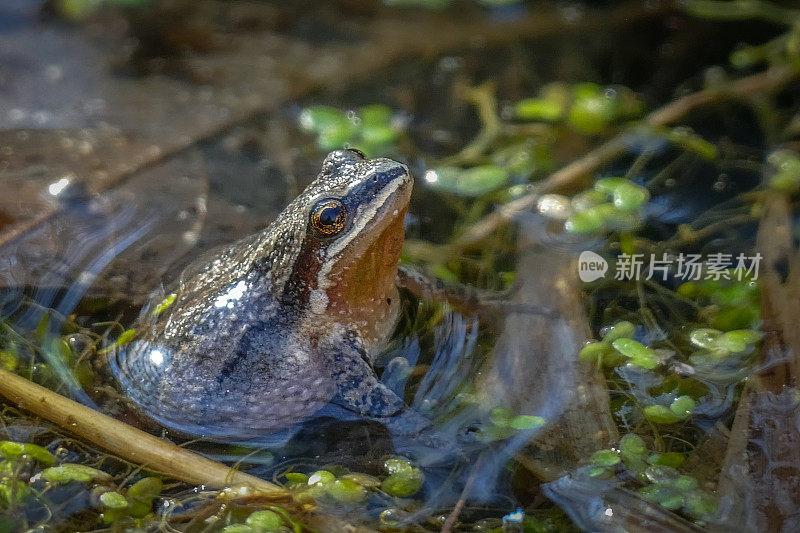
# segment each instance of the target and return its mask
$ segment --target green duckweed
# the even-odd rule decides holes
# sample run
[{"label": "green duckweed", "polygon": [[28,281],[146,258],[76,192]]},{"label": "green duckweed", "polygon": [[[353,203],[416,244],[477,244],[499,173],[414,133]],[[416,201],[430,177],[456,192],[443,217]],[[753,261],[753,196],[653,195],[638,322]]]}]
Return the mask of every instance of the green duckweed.
[{"label": "green duckweed", "polygon": [[134,517],[143,517],[152,511],[152,503],[155,498],[159,497],[163,486],[161,479],[154,477],[146,477],[133,484],[127,491],[125,495],[130,504],[129,509],[129,514]]},{"label": "green duckweed", "polygon": [[381,489],[390,496],[404,498],[412,496],[420,490],[424,481],[424,477],[420,470],[412,474],[394,474],[387,477],[381,484]]},{"label": "green duckweed", "polygon": [[710,328],[699,328],[692,331],[689,336],[691,342],[698,347],[710,349],[716,346],[717,341],[722,334],[722,332],[718,330]]},{"label": "green duckweed", "polygon": [[298,117],[298,122],[301,128],[308,132],[320,132],[334,128],[339,128],[348,129],[353,125],[345,113],[333,107],[329,106],[320,105],[318,106],[311,106],[302,110]]},{"label": "green duckweed", "polygon": [[327,485],[327,493],[337,501],[344,503],[358,503],[366,499],[367,493],[365,489],[360,484],[348,479],[337,479]]},{"label": "green duckweed", "polygon": [[526,430],[535,429],[544,426],[547,420],[539,416],[527,415],[519,415],[514,417],[508,422],[508,426],[514,429],[521,430]]},{"label": "green duckweed", "polygon": [[308,477],[307,484],[312,485],[319,483],[324,484],[331,482],[335,480],[335,475],[328,471],[324,470],[320,470],[315,472]]},{"label": "green duckweed", "polygon": [[647,456],[646,461],[648,464],[655,465],[668,466],[674,468],[678,468],[685,462],[685,457],[683,454],[676,452],[664,452],[662,453],[654,453]]},{"label": "green duckweed", "polygon": [[565,110],[564,102],[552,99],[538,97],[525,99],[518,102],[514,105],[514,115],[520,119],[534,121],[547,121],[552,122],[560,120],[564,114]]},{"label": "green duckweed", "polygon": [[614,450],[605,449],[603,450],[599,450],[593,453],[590,459],[591,462],[599,466],[609,467],[618,464],[621,460],[618,452]]},{"label": "green duckweed", "polygon": [[362,107],[356,112],[345,112],[330,106],[311,106],[302,110],[298,117],[298,125],[305,131],[316,135],[316,143],[320,149],[327,151],[343,148],[347,146],[361,149],[370,157],[387,153],[396,142],[402,129],[393,119],[393,111],[383,104],[373,104]]},{"label": "green duckweed", "polygon": [[630,433],[623,436],[620,440],[620,449],[621,453],[635,455],[644,455],[647,450],[644,440],[640,436]]},{"label": "green duckweed", "polygon": [[383,126],[391,122],[392,118],[392,110],[388,106],[380,104],[371,104],[361,108],[359,117],[363,123],[368,126]]},{"label": "green duckweed", "polygon": [[[554,164],[550,148],[547,144],[540,143],[527,142],[516,143],[496,151],[491,154],[491,162],[495,165],[504,168],[512,175],[528,177],[541,170],[550,170]],[[525,193],[525,185],[521,184],[517,187],[522,187],[521,193]],[[512,195],[515,191],[511,191]]]},{"label": "green duckweed", "polygon": [[[489,414],[489,418],[490,422],[496,426],[504,427],[508,426],[513,415],[511,411],[504,407],[496,407],[491,410]],[[387,466],[388,469],[388,463]]]},{"label": "green duckweed", "polygon": [[55,456],[46,449],[40,446],[33,444],[19,443],[11,441],[0,441],[0,455],[9,460],[18,460],[25,457],[33,459],[43,465],[49,466],[55,464],[56,460]]},{"label": "green duckweed", "polygon": [[635,333],[635,327],[632,323],[625,321],[621,321],[606,329],[601,341],[587,343],[579,353],[579,360],[609,366],[618,366],[626,363],[629,359],[614,347],[611,343],[618,339],[632,337]]},{"label": "green duckweed", "polygon": [[13,508],[25,502],[31,495],[32,491],[26,483],[15,479],[5,479],[0,484],[0,505],[6,509]]},{"label": "green duckweed", "polygon": [[626,338],[620,338],[611,342],[612,346],[622,354],[629,358],[629,363],[638,366],[648,369],[653,369],[658,365],[659,361],[654,350],[632,339]]},{"label": "green duckweed", "polygon": [[693,413],[697,403],[689,396],[683,395],[674,399],[669,407],[658,405],[647,406],[644,410],[645,416],[652,422],[660,424],[672,424],[686,419]]},{"label": "green duckweed", "polygon": [[372,146],[377,147],[391,144],[397,138],[397,133],[391,126],[385,125],[377,125],[373,126],[363,126],[360,130],[361,142],[368,146]]},{"label": "green duckweed", "polygon": [[571,200],[571,205],[574,210],[579,212],[584,211],[587,209],[607,202],[608,195],[596,189],[589,189],[574,196]]},{"label": "green duckweed", "polygon": [[676,510],[682,508],[684,501],[684,497],[681,491],[674,487],[657,484],[644,487],[639,490],[639,494],[645,499],[652,501],[670,510]]},{"label": "green duckweed", "polygon": [[58,466],[48,468],[37,474],[43,479],[50,482],[60,484],[67,483],[73,481],[81,482],[98,481],[104,481],[112,479],[110,475],[100,470],[83,465],[71,463],[65,463]]},{"label": "green duckweed", "polygon": [[649,191],[645,188],[630,182],[625,182],[616,187],[613,193],[613,200],[614,206],[626,211],[631,211],[641,208],[649,200],[650,196]]},{"label": "green duckweed", "polygon": [[399,458],[389,458],[384,463],[384,467],[389,474],[404,473],[409,473],[416,469],[408,460]]},{"label": "green duckweed", "polygon": [[506,185],[509,179],[508,170],[495,165],[482,165],[466,169],[444,166],[426,172],[424,181],[431,189],[459,196],[474,197],[494,191]]},{"label": "green duckweed", "polygon": [[644,413],[647,419],[658,424],[671,424],[680,421],[681,419],[667,407],[659,405],[652,405],[644,408]]},{"label": "green duckweed", "polygon": [[259,510],[261,511],[256,511],[249,515],[245,522],[250,528],[256,531],[262,532],[279,531],[283,525],[283,519],[276,513],[269,510]]},{"label": "green duckweed", "polygon": [[736,330],[725,332],[712,328],[698,328],[691,331],[689,335],[691,343],[699,347],[707,350],[713,354],[719,356],[726,356],[730,354],[745,352],[749,346],[758,342],[762,336],[760,332],[752,330]]},{"label": "green duckweed", "polygon": [[308,476],[301,473],[286,473],[287,487],[300,491],[297,493],[315,500],[330,500],[340,503],[351,504],[363,502],[368,497],[368,489],[380,486],[380,481],[364,474],[343,474],[340,478],[328,470],[319,470]]},{"label": "green duckweed", "polygon": [[422,471],[406,460],[397,458],[392,458],[385,461],[384,466],[389,476],[382,481],[381,486],[381,490],[390,496],[403,498],[412,496],[420,490],[424,482],[424,475]]},{"label": "green duckweed", "polygon": [[233,524],[226,526],[222,529],[222,533],[254,533],[254,528],[249,525],[245,524]]},{"label": "green duckweed", "polygon": [[565,224],[565,230],[570,233],[583,234],[603,231],[629,231],[639,226],[642,220],[641,209],[650,197],[649,190],[625,178],[619,177],[609,177],[597,180],[593,189],[582,193],[573,198],[572,205],[574,212],[570,215]]},{"label": "green duckweed", "polygon": [[705,520],[711,517],[717,513],[717,506],[716,499],[711,495],[699,490],[694,490],[685,495],[684,500],[684,509],[687,514],[697,520]]},{"label": "green duckweed", "polygon": [[567,219],[565,226],[565,230],[570,233],[580,234],[593,233],[603,229],[605,220],[602,213],[595,206],[582,211],[575,213]]},{"label": "green duckweed", "polygon": [[129,502],[127,500],[123,495],[117,492],[112,491],[106,492],[100,495],[99,499],[102,504],[106,507],[110,509],[120,510],[125,509],[129,506]]},{"label": "green duckweed", "polygon": [[678,127],[667,130],[666,135],[666,139],[672,143],[707,160],[713,160],[717,158],[719,154],[716,145],[706,140],[686,127]]},{"label": "green duckweed", "polygon": [[694,477],[681,474],[674,467],[656,465],[646,468],[643,481],[650,483],[639,489],[639,495],[670,510],[681,510],[695,519],[707,519],[716,512],[716,501],[712,496],[699,489],[699,483]]},{"label": "green duckweed", "polygon": [[762,336],[760,332],[749,330],[734,330],[723,334],[718,340],[717,345],[719,349],[732,353],[737,353],[745,351],[749,345],[754,344],[760,340]]},{"label": "green duckweed", "polygon": [[371,476],[367,474],[359,473],[351,473],[340,476],[340,479],[352,481],[363,487],[368,489],[377,488],[380,486],[381,482],[378,478]]},{"label": "green duckweed", "polygon": [[636,332],[636,326],[628,321],[620,321],[609,327],[603,336],[603,341],[610,342],[623,338],[632,338]]},{"label": "green duckweed", "polygon": [[594,190],[604,195],[603,200],[607,197],[613,195],[619,186],[628,183],[632,183],[624,177],[604,177],[606,178],[601,178],[595,181]]},{"label": "green duckweed", "polygon": [[679,419],[684,419],[692,414],[696,406],[695,400],[688,396],[684,395],[676,398],[671,404],[669,408]]},{"label": "green duckweed", "polygon": [[595,190],[608,196],[612,197],[614,206],[625,211],[633,211],[642,207],[650,198],[649,190],[625,178],[619,177],[601,178],[595,182]]},{"label": "green duckweed", "polygon": [[598,362],[603,363],[607,355],[614,352],[613,348],[608,345],[610,344],[603,342],[590,342],[584,346],[579,353],[579,360],[587,362]]},{"label": "green duckweed", "polygon": [[686,475],[682,475],[675,480],[675,486],[680,489],[686,491],[690,491],[698,488],[698,481],[693,477]]},{"label": "green duckweed", "polygon": [[617,99],[598,85],[591,83],[581,83],[574,86],[574,101],[569,110],[567,118],[569,125],[577,131],[584,134],[591,135],[603,132],[618,115],[619,103]]},{"label": "green duckweed", "polygon": [[633,211],[622,209],[610,203],[602,204],[590,209],[603,219],[603,229],[607,231],[631,231],[640,225],[642,221],[641,214],[637,211]]},{"label": "green duckweed", "polygon": [[287,481],[287,485],[291,488],[295,488],[301,486],[308,485],[309,476],[303,473],[295,472],[290,472],[285,474],[285,477]]}]

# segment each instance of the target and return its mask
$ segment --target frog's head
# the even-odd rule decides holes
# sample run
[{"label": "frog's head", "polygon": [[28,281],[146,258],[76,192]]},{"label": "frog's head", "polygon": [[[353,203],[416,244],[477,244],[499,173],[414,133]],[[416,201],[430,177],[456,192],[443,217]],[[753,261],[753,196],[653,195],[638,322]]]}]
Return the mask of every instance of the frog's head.
[{"label": "frog's head", "polygon": [[299,304],[321,319],[323,315],[357,326],[368,342],[377,340],[375,330],[378,324],[387,321],[389,313],[397,310],[395,278],[404,236],[403,220],[409,203],[413,181],[406,166],[388,159],[367,159],[361,152],[354,150],[334,151],[325,158],[320,175],[287,210],[301,214],[297,221],[303,223],[302,242],[283,294],[285,303]]}]

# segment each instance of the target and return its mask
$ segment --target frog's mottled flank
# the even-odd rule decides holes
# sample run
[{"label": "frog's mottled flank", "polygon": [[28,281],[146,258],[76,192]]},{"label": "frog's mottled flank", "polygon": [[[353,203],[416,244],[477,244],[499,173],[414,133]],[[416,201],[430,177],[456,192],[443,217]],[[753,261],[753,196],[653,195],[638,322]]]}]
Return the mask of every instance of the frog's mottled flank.
[{"label": "frog's mottled flank", "polygon": [[383,344],[395,325],[399,303],[395,278],[404,235],[403,220],[410,199],[412,179],[405,165],[386,159],[368,160],[356,150],[332,152],[325,160],[320,174],[266,230],[236,243],[216,254],[212,260],[191,265],[177,282],[175,302],[161,314],[143,318],[138,330],[143,333],[136,341],[120,349],[112,365],[121,389],[148,418],[185,434],[221,439],[253,437],[281,429],[309,418],[330,401],[361,416],[391,417],[404,409],[403,401],[379,382],[371,366],[371,354]]}]

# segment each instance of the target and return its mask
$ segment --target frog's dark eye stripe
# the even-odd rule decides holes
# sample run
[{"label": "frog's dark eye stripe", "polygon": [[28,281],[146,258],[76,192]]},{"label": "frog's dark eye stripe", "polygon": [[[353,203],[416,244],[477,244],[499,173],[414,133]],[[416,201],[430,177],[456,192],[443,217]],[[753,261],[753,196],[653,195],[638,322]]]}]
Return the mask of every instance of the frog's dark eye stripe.
[{"label": "frog's dark eye stripe", "polygon": [[330,236],[338,234],[345,226],[347,216],[347,212],[345,207],[340,200],[333,199],[321,200],[315,204],[311,211],[311,217],[310,221],[313,228],[319,233],[324,236]]}]

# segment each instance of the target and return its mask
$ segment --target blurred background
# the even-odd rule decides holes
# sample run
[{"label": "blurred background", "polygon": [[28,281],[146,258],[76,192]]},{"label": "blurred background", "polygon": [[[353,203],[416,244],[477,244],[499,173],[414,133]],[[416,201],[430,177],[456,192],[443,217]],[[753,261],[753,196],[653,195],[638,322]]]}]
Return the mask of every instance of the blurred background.
[{"label": "blurred background", "polygon": [[[176,434],[163,437],[287,487],[297,499],[279,505],[254,498],[220,500],[217,492],[149,473],[7,403],[0,428],[0,530],[93,530],[238,531],[367,529],[423,531],[689,531],[725,528],[741,531],[791,531],[800,526],[797,361],[797,193],[800,188],[800,12],[794,2],[688,0],[607,2],[483,0],[351,0],[286,2],[209,0],[3,0],[0,17],[0,367],[122,418],[94,356],[123,342],[146,299],[204,253],[263,229],[314,178],[327,152],[349,146],[407,163],[416,178],[402,261],[446,281],[500,294],[507,304],[484,316],[404,295],[404,321],[377,366],[381,379],[465,446],[445,463],[429,469],[393,448],[391,433],[375,422],[313,426],[281,445],[186,443]],[[728,274],[687,280],[673,267],[678,254],[730,254],[719,267]],[[674,262],[663,277],[616,278],[620,254],[643,254],[645,273],[653,257]],[[585,284],[578,280],[576,258],[589,249],[610,263],[606,277]],[[734,276],[737,255],[761,256],[760,271]],[[557,318],[515,312],[527,305],[551,309]],[[313,513],[296,502],[314,501]]]}]

